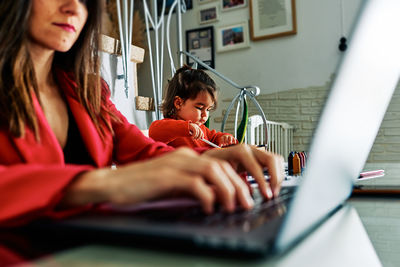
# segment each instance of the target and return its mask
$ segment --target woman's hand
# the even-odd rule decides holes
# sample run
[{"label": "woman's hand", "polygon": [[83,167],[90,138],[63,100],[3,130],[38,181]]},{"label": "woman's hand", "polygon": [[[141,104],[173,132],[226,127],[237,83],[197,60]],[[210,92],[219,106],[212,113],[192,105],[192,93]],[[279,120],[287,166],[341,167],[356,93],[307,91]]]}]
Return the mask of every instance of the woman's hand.
[{"label": "woman's hand", "polygon": [[194,123],[189,123],[189,131],[193,138],[194,139],[200,139],[204,138],[204,134],[199,125],[198,125]]},{"label": "woman's hand", "polygon": [[74,205],[80,205],[91,203],[109,202],[120,205],[137,203],[178,194],[188,194],[200,200],[205,213],[212,213],[215,201],[220,202],[226,211],[234,211],[237,201],[244,209],[250,209],[254,203],[247,187],[228,162],[205,155],[200,155],[188,148],[182,148],[172,152],[168,153],[155,159],[140,162],[118,167],[116,170],[102,169],[87,172],[80,175],[68,188],[64,199],[63,204]]},{"label": "woman's hand", "polygon": [[216,143],[222,147],[238,144],[238,140],[231,135],[225,134],[227,135],[223,135],[218,138],[218,143]]},{"label": "woman's hand", "polygon": [[[260,191],[268,200],[274,196],[278,196],[284,176],[284,162],[282,157],[278,155],[260,150],[254,147],[246,145],[238,145],[234,146],[221,149],[210,149],[202,154],[228,161],[237,172],[248,171],[258,183]],[[269,184],[266,182],[263,171],[264,166],[268,169],[270,176]]]}]

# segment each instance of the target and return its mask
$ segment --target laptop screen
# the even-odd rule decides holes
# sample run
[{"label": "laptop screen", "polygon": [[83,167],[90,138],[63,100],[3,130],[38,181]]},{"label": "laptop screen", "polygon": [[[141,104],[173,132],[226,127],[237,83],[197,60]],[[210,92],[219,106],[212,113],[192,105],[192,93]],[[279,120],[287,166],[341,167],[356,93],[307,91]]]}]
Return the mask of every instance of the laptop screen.
[{"label": "laptop screen", "polygon": [[308,164],[303,181],[299,187],[290,205],[288,214],[282,227],[276,245],[278,250],[283,250],[310,230],[332,211],[347,199],[351,192],[352,186],[365,163],[378,131],[400,76],[400,35],[396,33],[400,24],[400,0],[370,0],[365,2],[360,11],[349,42],[349,48],[346,52],[337,70],[337,75],[326,102],[310,147]]}]

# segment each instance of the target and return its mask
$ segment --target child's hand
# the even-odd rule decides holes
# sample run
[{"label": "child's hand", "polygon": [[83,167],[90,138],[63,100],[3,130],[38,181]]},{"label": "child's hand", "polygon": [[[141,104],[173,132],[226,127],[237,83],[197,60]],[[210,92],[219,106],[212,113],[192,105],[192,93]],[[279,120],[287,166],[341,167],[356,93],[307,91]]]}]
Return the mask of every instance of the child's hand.
[{"label": "child's hand", "polygon": [[192,134],[193,139],[200,139],[204,138],[204,134],[200,127],[201,126],[197,126],[199,125],[193,123],[189,123],[189,129],[191,136]]},{"label": "child's hand", "polygon": [[238,143],[237,139],[230,135],[225,135],[221,136],[218,140],[218,144],[222,147],[236,144]]}]

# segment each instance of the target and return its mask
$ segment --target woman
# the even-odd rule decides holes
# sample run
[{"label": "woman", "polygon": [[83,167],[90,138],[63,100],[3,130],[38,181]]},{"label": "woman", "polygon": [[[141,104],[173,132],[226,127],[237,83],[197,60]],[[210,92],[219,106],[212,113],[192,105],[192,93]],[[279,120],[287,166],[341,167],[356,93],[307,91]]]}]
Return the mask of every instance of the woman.
[{"label": "woman", "polygon": [[[0,2],[0,120],[0,226],[10,226],[24,224],[36,218],[62,218],[90,209],[96,204],[106,202],[117,204],[132,204],[178,194],[188,194],[198,199],[206,213],[213,212],[213,205],[217,200],[228,211],[234,211],[236,201],[247,210],[252,207],[253,201],[245,184],[233,170],[249,170],[257,181],[265,197],[270,198],[278,194],[283,175],[281,157],[265,153],[246,146],[240,146],[219,150],[204,150],[174,149],[143,136],[136,126],[129,124],[109,100],[106,85],[101,81],[99,73],[100,64],[98,54],[101,10],[98,1],[58,0],[17,0]],[[265,183],[262,167],[268,167],[271,175],[271,185]],[[109,166],[114,162],[119,167],[113,171]]]}]

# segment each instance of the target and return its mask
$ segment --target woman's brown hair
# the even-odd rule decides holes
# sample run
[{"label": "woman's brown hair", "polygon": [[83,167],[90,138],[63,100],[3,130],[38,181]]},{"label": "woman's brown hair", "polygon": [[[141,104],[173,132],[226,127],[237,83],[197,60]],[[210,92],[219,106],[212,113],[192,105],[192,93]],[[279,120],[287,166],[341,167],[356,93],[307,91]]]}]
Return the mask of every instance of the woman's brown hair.
[{"label": "woman's brown hair", "polygon": [[[20,137],[24,135],[26,126],[33,130],[38,139],[39,133],[38,123],[31,96],[32,89],[38,97],[38,90],[32,60],[27,48],[29,36],[28,35],[29,23],[32,7],[32,0],[15,0],[11,1],[0,1],[0,120],[0,127],[7,127],[14,136]],[[87,21],[78,39],[70,50],[64,53],[56,51],[53,60],[53,75],[56,80],[55,69],[72,73],[77,85],[75,90],[80,102],[86,109],[100,133],[104,133],[103,124],[111,130],[111,126],[106,123],[107,110],[102,104],[104,96],[101,91],[99,47],[100,43],[101,23],[101,1],[86,1],[88,12]]]},{"label": "woman's brown hair", "polygon": [[174,104],[175,97],[177,96],[185,101],[188,99],[195,99],[199,93],[204,92],[208,92],[212,98],[214,104],[213,109],[215,109],[217,104],[217,91],[215,82],[211,78],[205,71],[197,69],[193,69],[185,64],[184,66],[177,70],[175,74],[168,84],[162,104],[161,109],[165,118],[176,118],[176,110]]}]

